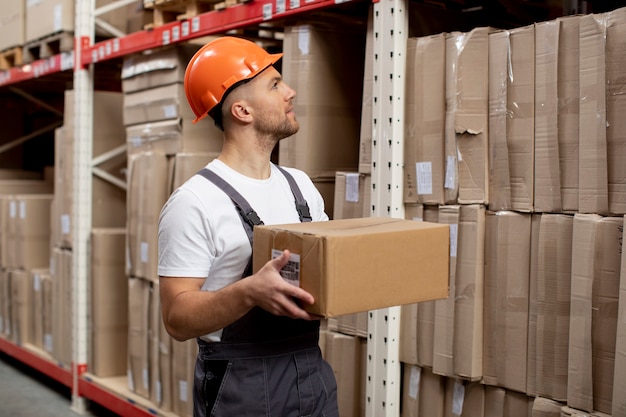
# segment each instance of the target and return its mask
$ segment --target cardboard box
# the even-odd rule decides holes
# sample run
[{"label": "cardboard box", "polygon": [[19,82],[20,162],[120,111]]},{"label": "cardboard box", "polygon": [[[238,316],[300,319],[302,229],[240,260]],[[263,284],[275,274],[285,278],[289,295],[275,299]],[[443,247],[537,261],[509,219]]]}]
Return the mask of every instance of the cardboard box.
[{"label": "cardboard box", "polygon": [[203,123],[193,124],[191,119],[176,118],[172,119],[130,126],[126,127],[126,137],[128,153],[132,154],[149,151],[163,153],[171,155],[183,152],[220,152],[223,142],[223,134],[213,123]]},{"label": "cardboard box", "polygon": [[624,217],[604,217],[592,214],[575,214],[573,225],[572,267],[567,388],[567,404],[571,407],[589,412],[596,411],[610,414],[612,410],[613,387],[615,363],[616,335],[618,323],[623,323],[618,316],[619,288]]},{"label": "cardboard box", "polygon": [[524,393],[527,385],[528,311],[530,274],[531,214],[508,211],[486,212],[484,318],[484,344],[483,381],[487,384],[501,387]]},{"label": "cardboard box", "polygon": [[608,187],[609,210],[610,214],[626,214],[626,148],[624,144],[626,140],[626,123],[624,123],[624,114],[626,114],[626,97],[623,93],[626,89],[626,80],[623,75],[626,62],[626,7],[622,8],[597,16],[604,19],[606,23],[605,35],[606,59],[606,95],[607,127],[606,131],[607,141]]},{"label": "cardboard box", "polygon": [[293,256],[293,277],[299,286],[311,293],[315,299],[315,303],[306,309],[311,313],[328,317],[448,297],[448,269],[449,239],[448,226],[393,218],[372,217],[368,218],[345,219],[322,222],[258,226],[254,228],[253,267],[256,272],[273,257],[272,251],[289,249]]},{"label": "cardboard box", "polygon": [[90,372],[99,377],[105,377],[125,375],[127,370],[128,320],[128,287],[125,266],[125,250],[126,228],[93,228],[91,235],[91,264],[90,328],[91,332],[89,366]]},{"label": "cardboard box", "polygon": [[124,126],[128,126],[147,123],[180,118],[190,120],[196,118],[186,100],[183,83],[181,82],[156,87],[131,93],[125,93],[123,96],[123,120]]},{"label": "cardboard box", "polygon": [[175,83],[182,83],[187,65],[194,54],[199,48],[199,45],[189,44],[180,44],[129,55],[124,57],[121,76],[122,82],[122,90],[125,94]]},{"label": "cardboard box", "polygon": [[443,186],[449,191],[446,196],[446,202],[465,204],[487,204],[489,200],[488,177],[488,90],[489,72],[484,69],[488,67],[488,36],[492,28],[480,27],[465,33],[454,32],[448,35],[446,41],[446,101],[447,105],[446,122],[446,179]]},{"label": "cardboard box", "polygon": [[608,214],[609,209],[608,202],[607,132],[606,117],[606,63],[605,30],[603,20],[597,20],[595,15],[591,14],[580,17],[580,65],[579,69],[580,73],[579,160],[579,203],[578,212],[583,213]]},{"label": "cardboard box", "polygon": [[26,43],[37,40],[41,38],[61,32],[73,32],[74,28],[75,12],[75,0],[45,0],[31,1],[26,0],[26,10],[25,39]]},{"label": "cardboard box", "polygon": [[535,211],[542,212],[562,212],[560,157],[558,122],[559,117],[558,84],[559,49],[559,34],[561,26],[558,20],[535,23],[535,136],[534,203]]},{"label": "cardboard box", "polygon": [[539,397],[535,397],[533,402],[532,409],[532,417],[561,417],[561,409],[563,408],[563,404],[559,402],[547,398]]},{"label": "cardboard box", "polygon": [[367,26],[352,19],[348,22],[327,21],[287,26],[284,31],[282,76],[286,83],[296,90],[297,96],[294,102],[294,110],[300,125],[299,131],[290,138],[279,142],[279,164],[301,169],[314,178],[334,176],[335,171],[358,171],[364,65],[364,49]]},{"label": "cardboard box", "polygon": [[135,277],[129,277],[127,282],[128,290],[128,361],[127,363],[128,387],[131,391],[144,398],[150,399],[150,342],[149,335],[151,330],[150,325],[150,304],[153,297],[151,282]]},{"label": "cardboard box", "polygon": [[[623,394],[626,390],[626,326],[622,325],[617,327],[616,338],[613,389],[613,394],[612,415],[615,417],[626,417],[626,398]],[[618,312],[618,317],[626,317],[626,251],[622,250],[621,256],[620,273]]]},{"label": "cardboard box", "polygon": [[579,61],[579,28],[580,16],[568,16],[557,19],[560,25],[558,45],[558,120],[558,136],[561,177],[561,188],[562,208],[564,212],[578,212],[579,178],[579,139],[580,93],[579,86],[580,82]]},{"label": "cardboard box", "polygon": [[127,237],[128,275],[152,281],[158,280],[157,266],[158,262],[158,228],[159,214],[170,193],[170,186],[167,181],[171,174],[171,160],[164,154],[152,152],[145,152],[129,156],[129,173],[127,206],[128,210]]},{"label": "cardboard box", "polygon": [[335,177],[335,192],[333,214],[333,219],[341,219],[367,217],[371,210],[371,176],[354,172],[349,172],[337,171]]},{"label": "cardboard box", "polygon": [[536,303],[537,307],[537,316],[535,356],[535,373],[536,395],[563,401],[567,399],[569,332],[571,281],[573,216],[562,214],[543,214],[541,217],[538,246],[537,285]]},{"label": "cardboard box", "polygon": [[415,202],[425,204],[443,204],[445,171],[444,157],[445,147],[445,64],[446,41],[444,33],[420,38],[409,38],[407,46],[407,68],[405,124],[405,143],[404,202]]},{"label": "cardboard box", "polygon": [[13,47],[22,47],[25,42],[25,13],[26,1],[21,0],[19,1],[12,1],[4,3],[0,15],[0,33],[2,33],[2,37],[0,37],[0,52]]},{"label": "cardboard box", "polygon": [[363,83],[363,89],[359,151],[359,173],[367,174],[371,174],[372,164],[372,142],[373,120],[373,74],[374,58],[373,45],[374,39],[373,16],[373,8],[369,8],[367,28],[365,43],[365,57]]},{"label": "cardboard box", "polygon": [[506,210],[532,211],[534,190],[534,128],[535,60],[535,30],[533,25],[506,31],[489,33],[489,195],[489,207],[491,211]]}]

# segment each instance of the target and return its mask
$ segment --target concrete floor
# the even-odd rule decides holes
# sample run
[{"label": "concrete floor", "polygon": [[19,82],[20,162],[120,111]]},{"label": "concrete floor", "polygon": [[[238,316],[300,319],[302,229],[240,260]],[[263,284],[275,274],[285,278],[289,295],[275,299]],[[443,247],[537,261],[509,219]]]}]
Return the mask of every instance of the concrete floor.
[{"label": "concrete floor", "polygon": [[[71,410],[71,392],[69,388],[58,382],[38,372],[0,351],[0,417],[32,417],[36,416],[55,417],[79,417],[80,415]],[[118,415],[95,404],[91,403],[87,414],[81,416],[100,417],[119,417]]]}]

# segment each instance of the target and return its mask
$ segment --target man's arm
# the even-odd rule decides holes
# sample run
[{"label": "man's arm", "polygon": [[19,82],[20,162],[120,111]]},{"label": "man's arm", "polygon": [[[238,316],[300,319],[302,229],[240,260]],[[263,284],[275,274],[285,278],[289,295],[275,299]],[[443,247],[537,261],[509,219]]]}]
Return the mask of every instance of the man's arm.
[{"label": "man's arm", "polygon": [[200,336],[222,329],[242,317],[256,305],[273,314],[297,319],[314,320],[320,318],[304,311],[294,299],[298,300],[304,304],[311,304],[315,301],[310,294],[302,289],[288,283],[280,276],[279,271],[289,261],[289,251],[284,251],[282,255],[266,263],[257,273],[236,282],[217,291],[201,291],[204,279],[183,277],[160,277],[160,295],[164,325],[169,334],[176,340],[181,341]]}]

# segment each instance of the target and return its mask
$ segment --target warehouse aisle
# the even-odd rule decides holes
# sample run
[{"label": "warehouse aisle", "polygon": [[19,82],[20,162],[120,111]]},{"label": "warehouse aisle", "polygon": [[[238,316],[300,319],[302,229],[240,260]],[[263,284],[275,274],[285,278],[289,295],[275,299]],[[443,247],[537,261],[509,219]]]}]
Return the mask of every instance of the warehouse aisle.
[{"label": "warehouse aisle", "polygon": [[[71,393],[69,388],[27,366],[5,354],[0,351],[0,417],[31,417],[35,416],[50,417],[76,417],[81,416],[71,410]],[[100,417],[118,417],[117,415],[93,404],[87,416]]]}]

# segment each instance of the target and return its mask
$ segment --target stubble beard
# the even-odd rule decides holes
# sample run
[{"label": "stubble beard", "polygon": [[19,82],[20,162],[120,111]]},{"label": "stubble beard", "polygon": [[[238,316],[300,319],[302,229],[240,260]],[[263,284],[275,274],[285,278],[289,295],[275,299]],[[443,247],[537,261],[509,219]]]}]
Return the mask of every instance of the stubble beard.
[{"label": "stubble beard", "polygon": [[293,120],[286,118],[279,122],[272,119],[266,118],[261,118],[257,121],[256,130],[259,138],[266,142],[265,145],[271,149],[281,140],[290,137],[299,131],[299,124],[294,115]]}]

